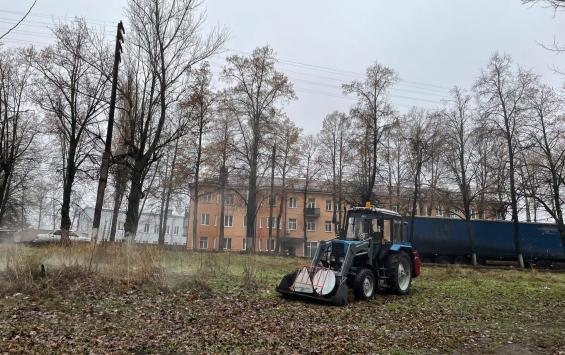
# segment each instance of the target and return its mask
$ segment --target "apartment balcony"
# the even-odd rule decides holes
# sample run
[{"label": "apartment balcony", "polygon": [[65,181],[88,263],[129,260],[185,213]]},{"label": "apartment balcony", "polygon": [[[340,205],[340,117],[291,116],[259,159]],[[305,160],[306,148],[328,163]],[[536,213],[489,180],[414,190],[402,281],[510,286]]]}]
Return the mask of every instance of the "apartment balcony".
[{"label": "apartment balcony", "polygon": [[310,218],[316,218],[320,216],[320,208],[305,208],[305,217]]}]

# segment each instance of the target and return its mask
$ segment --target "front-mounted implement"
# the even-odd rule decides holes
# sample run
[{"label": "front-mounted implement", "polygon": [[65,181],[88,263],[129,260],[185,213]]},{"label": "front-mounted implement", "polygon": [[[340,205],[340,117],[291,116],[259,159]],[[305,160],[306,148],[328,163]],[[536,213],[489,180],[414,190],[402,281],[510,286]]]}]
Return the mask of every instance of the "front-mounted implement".
[{"label": "front-mounted implement", "polygon": [[386,289],[394,293],[402,295],[407,294],[413,278],[420,274],[420,260],[418,254],[406,240],[404,224],[399,213],[369,206],[357,207],[347,210],[346,223],[338,238],[325,242],[321,242],[310,265],[301,268],[283,278],[276,290],[285,297],[293,297],[313,299],[338,305],[344,305],[348,303],[350,288],[357,299],[370,299],[377,289]]}]

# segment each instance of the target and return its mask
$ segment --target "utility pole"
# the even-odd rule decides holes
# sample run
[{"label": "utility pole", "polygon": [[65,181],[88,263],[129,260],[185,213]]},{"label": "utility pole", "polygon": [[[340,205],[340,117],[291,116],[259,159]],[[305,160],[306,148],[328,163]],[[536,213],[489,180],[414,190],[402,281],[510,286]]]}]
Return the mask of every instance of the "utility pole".
[{"label": "utility pole", "polygon": [[104,152],[102,156],[102,161],[100,169],[96,203],[94,213],[91,234],[91,240],[96,244],[97,240],[106,185],[107,181],[110,162],[112,137],[114,122],[114,116],[116,101],[116,97],[118,74],[119,64],[121,61],[122,43],[124,39],[125,30],[121,21],[117,25],[116,41],[112,77],[112,83],[107,132]]}]

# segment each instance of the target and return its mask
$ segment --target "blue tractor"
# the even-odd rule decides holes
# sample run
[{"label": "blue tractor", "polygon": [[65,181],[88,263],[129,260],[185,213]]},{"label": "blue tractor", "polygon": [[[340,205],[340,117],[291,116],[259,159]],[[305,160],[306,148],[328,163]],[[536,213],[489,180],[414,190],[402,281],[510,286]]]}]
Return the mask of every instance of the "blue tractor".
[{"label": "blue tractor", "polygon": [[321,243],[316,251],[311,264],[284,276],[276,290],[284,297],[293,297],[320,300],[338,305],[347,305],[349,298],[349,290],[352,289],[356,299],[366,300],[372,297],[377,289],[384,289],[396,294],[403,295],[408,293],[413,278],[420,274],[420,259],[418,254],[407,241],[405,227],[401,215],[393,211],[373,207],[369,203],[364,207],[353,207],[346,212],[345,224],[337,238]]}]

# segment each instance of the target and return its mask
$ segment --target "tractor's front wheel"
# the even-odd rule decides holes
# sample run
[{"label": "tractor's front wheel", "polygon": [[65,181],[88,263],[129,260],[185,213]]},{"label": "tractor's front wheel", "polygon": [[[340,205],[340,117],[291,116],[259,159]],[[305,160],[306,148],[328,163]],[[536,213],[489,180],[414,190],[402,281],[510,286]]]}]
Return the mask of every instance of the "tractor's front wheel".
[{"label": "tractor's front wheel", "polygon": [[411,267],[411,261],[408,255],[404,251],[390,255],[387,259],[386,265],[389,273],[388,275],[388,283],[391,291],[399,295],[404,295],[408,293],[412,278]]},{"label": "tractor's front wheel", "polygon": [[365,300],[369,299],[373,297],[376,286],[374,274],[371,270],[367,268],[363,268],[357,273],[355,277],[353,290],[356,298],[361,300]]}]

